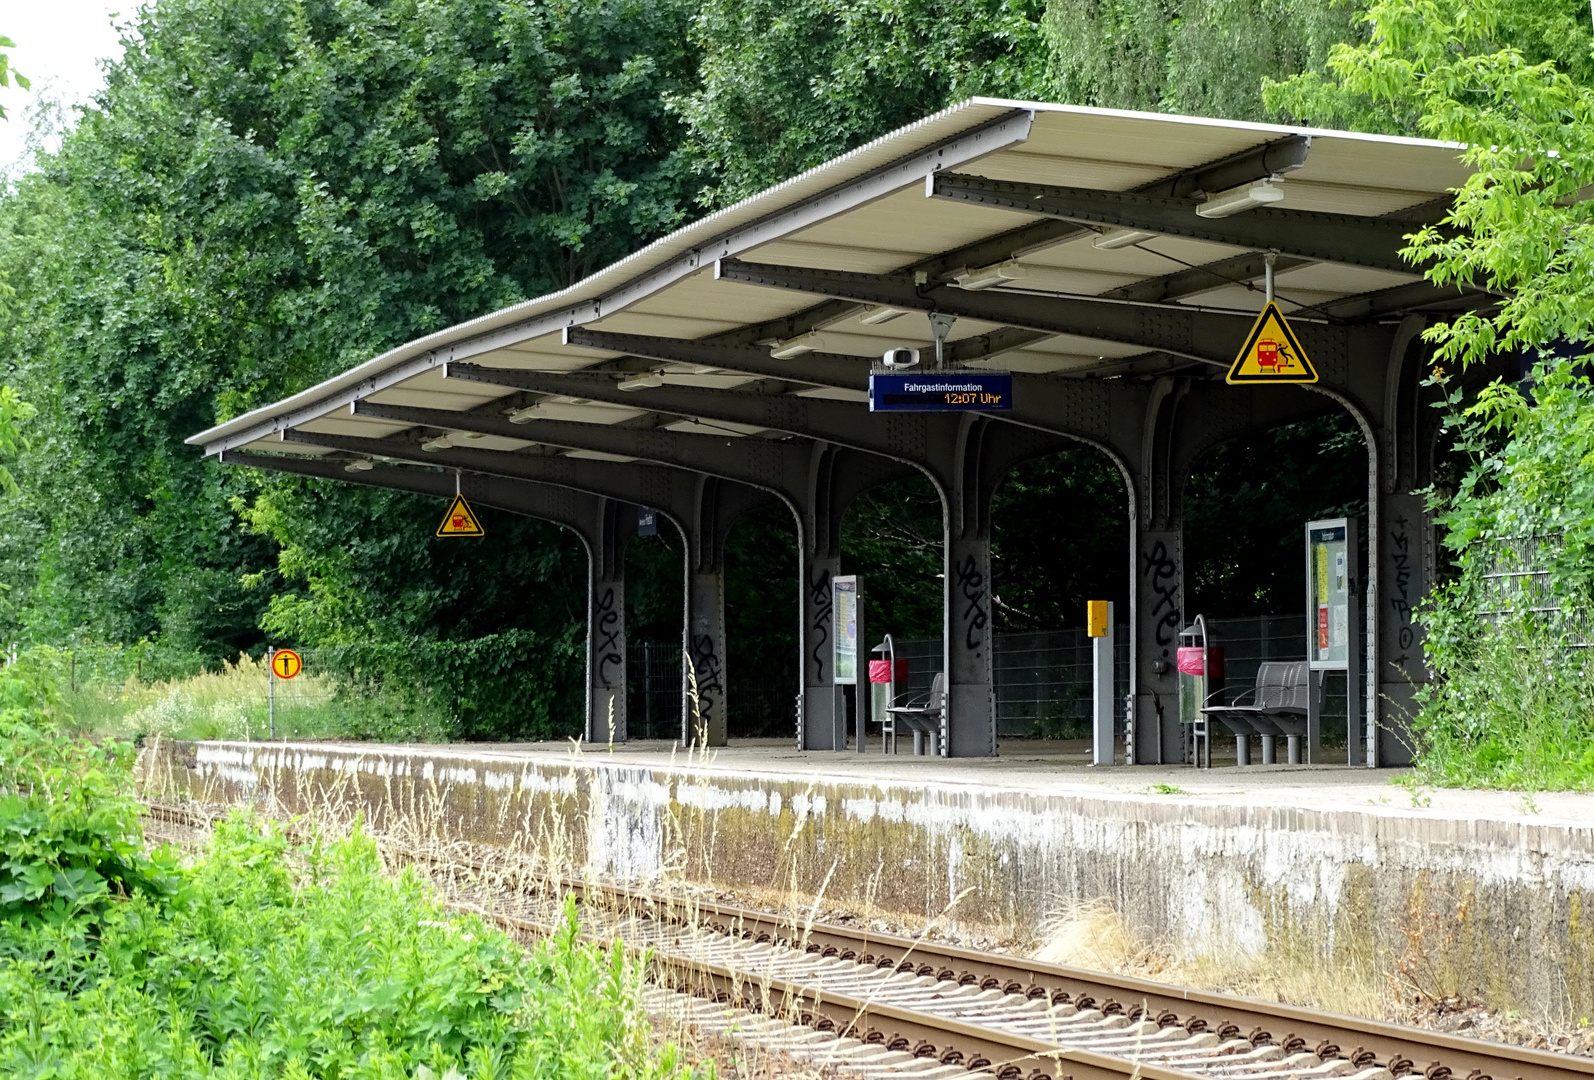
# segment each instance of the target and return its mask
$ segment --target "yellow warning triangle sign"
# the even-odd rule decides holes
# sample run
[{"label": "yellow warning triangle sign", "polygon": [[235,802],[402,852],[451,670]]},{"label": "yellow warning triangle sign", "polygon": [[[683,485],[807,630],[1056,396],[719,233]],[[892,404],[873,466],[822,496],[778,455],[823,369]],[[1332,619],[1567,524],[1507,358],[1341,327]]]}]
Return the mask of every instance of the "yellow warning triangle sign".
[{"label": "yellow warning triangle sign", "polygon": [[1225,379],[1228,384],[1316,383],[1318,376],[1277,304],[1269,301],[1259,316]]},{"label": "yellow warning triangle sign", "polygon": [[454,536],[471,536],[478,537],[486,535],[476,516],[466,500],[461,494],[456,494],[436,532],[437,537]]}]

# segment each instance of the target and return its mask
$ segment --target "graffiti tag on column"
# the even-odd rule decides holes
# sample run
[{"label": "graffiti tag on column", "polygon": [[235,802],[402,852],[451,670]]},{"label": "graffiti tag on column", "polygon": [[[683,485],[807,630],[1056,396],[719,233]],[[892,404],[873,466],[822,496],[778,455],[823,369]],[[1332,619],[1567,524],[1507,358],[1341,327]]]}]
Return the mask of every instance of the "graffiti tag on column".
[{"label": "graffiti tag on column", "polygon": [[607,671],[611,665],[624,667],[621,652],[621,617],[617,607],[617,600],[614,587],[608,586],[596,605],[595,633],[598,638],[596,645],[597,661],[597,675],[602,687],[609,688],[613,686]]},{"label": "graffiti tag on column", "polygon": [[1161,646],[1171,645],[1182,626],[1182,613],[1177,600],[1177,563],[1170,554],[1164,541],[1158,539],[1150,552],[1143,556],[1142,575],[1150,577],[1149,586],[1157,598],[1150,614],[1156,620],[1156,643]]},{"label": "graffiti tag on column", "polygon": [[826,659],[830,653],[827,648],[833,611],[832,576],[828,568],[819,567],[809,581],[810,602],[815,609],[811,626],[814,645],[810,655],[815,665],[815,682],[823,685]]},{"label": "graffiti tag on column", "polygon": [[722,692],[722,661],[718,655],[714,636],[710,634],[692,635],[691,642],[692,659],[696,676],[698,700],[698,713],[702,724],[706,727],[711,723],[718,694]]},{"label": "graffiti tag on column", "polygon": [[1410,596],[1413,572],[1408,520],[1402,515],[1394,520],[1391,535],[1391,546],[1394,590],[1390,601],[1398,623],[1397,644],[1402,653],[1394,662],[1405,668],[1409,659],[1409,651],[1415,643],[1415,629],[1413,625],[1413,610]]},{"label": "graffiti tag on column", "polygon": [[983,643],[983,632],[989,620],[986,604],[986,578],[973,554],[966,556],[958,566],[956,584],[966,602],[961,618],[965,628],[965,646],[970,651],[977,650]]}]

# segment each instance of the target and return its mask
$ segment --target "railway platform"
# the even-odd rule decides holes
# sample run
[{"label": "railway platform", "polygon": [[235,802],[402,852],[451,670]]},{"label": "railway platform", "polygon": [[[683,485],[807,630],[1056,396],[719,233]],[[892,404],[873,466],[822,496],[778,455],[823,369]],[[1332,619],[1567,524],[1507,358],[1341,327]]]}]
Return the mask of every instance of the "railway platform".
[{"label": "railway platform", "polygon": [[616,881],[697,883],[773,904],[806,904],[1007,941],[1041,941],[1060,913],[1085,905],[1108,905],[1137,936],[1183,956],[1275,957],[1399,982],[1420,976],[1497,1009],[1564,1018],[1594,1015],[1594,795],[1421,790],[1391,781],[1391,773],[1336,765],[1202,770],[1165,766],[1086,768],[1083,745],[1006,743],[996,759],[944,759],[796,750],[786,741],[755,742],[699,753],[635,742],[617,747],[538,744],[403,746],[360,744],[168,743],[145,751],[145,781],[166,797],[273,804],[277,810],[361,812],[373,825],[545,854],[564,870]]}]

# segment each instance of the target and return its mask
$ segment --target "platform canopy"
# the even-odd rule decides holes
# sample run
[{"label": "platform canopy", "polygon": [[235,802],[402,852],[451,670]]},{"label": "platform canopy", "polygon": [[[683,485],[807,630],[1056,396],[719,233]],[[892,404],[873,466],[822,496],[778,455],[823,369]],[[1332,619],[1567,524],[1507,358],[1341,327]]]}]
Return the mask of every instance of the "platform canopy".
[{"label": "platform canopy", "polygon": [[[870,363],[891,347],[931,348],[931,311],[957,317],[948,337],[947,362],[1081,380],[1175,373],[1217,374],[1239,345],[1234,314],[1260,310],[1265,253],[1274,252],[1278,301],[1294,323],[1387,321],[1489,302],[1489,296],[1432,287],[1400,259],[1403,235],[1439,217],[1468,173],[1454,146],[1426,140],[1004,100],[973,99],[922,120],[671,234],[575,285],[407,343],[315,386],[189,438],[211,455],[238,449],[358,458],[348,439],[365,439],[368,456],[382,457],[384,443],[625,461],[635,455],[517,436],[534,419],[708,432],[734,438],[791,433],[652,410],[581,392],[584,384],[631,388],[653,384],[863,401]],[[449,425],[453,412],[493,422],[464,432]],[[563,383],[514,375],[583,373]]]}]

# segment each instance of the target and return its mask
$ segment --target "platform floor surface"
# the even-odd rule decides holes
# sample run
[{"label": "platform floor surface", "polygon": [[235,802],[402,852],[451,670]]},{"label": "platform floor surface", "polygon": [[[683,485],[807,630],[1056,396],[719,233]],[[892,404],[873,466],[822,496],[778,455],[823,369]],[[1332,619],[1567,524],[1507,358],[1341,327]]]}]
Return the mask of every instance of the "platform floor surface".
[{"label": "platform floor surface", "polygon": [[669,741],[639,740],[613,746],[573,743],[458,743],[407,747],[443,756],[540,759],[600,758],[623,764],[765,776],[787,780],[805,775],[837,782],[862,781],[960,786],[1053,794],[1212,805],[1267,806],[1332,811],[1356,810],[1380,816],[1423,819],[1498,820],[1550,826],[1586,828],[1594,824],[1594,793],[1534,793],[1464,790],[1412,786],[1408,769],[1349,768],[1343,764],[1235,767],[1232,748],[1211,770],[1171,765],[1091,767],[1086,741],[1003,740],[996,758],[945,759],[912,755],[906,745],[898,755],[885,755],[876,742],[864,752],[798,751],[789,739],[736,739],[727,747],[690,752]]}]

